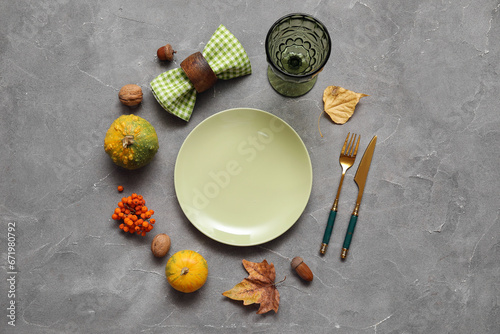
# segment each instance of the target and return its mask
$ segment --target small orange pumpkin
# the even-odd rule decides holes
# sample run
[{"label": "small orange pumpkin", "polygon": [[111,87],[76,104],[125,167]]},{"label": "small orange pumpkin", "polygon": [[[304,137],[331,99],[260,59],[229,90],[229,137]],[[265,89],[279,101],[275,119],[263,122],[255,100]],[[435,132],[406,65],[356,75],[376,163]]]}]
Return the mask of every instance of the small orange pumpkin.
[{"label": "small orange pumpkin", "polygon": [[166,265],[165,271],[168,283],[176,290],[186,293],[190,293],[196,291],[204,285],[207,279],[208,273],[208,268],[206,260],[197,252],[190,250],[182,250],[172,255]]}]

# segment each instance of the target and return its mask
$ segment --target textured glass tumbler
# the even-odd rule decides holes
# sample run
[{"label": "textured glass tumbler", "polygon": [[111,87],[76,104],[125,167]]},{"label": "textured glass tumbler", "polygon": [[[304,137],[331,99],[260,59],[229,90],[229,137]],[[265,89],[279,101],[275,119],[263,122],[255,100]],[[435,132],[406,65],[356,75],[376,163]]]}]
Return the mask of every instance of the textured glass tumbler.
[{"label": "textured glass tumbler", "polygon": [[331,40],[328,32],[326,28],[320,21],[309,15],[305,14],[296,13],[284,16],[274,23],[267,35],[265,45],[268,67],[268,78],[271,85],[277,92],[285,96],[293,97],[300,96],[310,91],[316,82],[318,73],[321,71],[328,60],[331,50]]}]

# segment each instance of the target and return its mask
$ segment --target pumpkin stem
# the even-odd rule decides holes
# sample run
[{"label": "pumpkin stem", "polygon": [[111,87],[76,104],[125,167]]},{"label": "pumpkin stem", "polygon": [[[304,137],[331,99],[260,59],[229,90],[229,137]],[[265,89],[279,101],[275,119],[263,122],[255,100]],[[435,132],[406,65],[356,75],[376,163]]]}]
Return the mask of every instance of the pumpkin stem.
[{"label": "pumpkin stem", "polygon": [[181,274],[181,275],[185,275],[189,272],[189,268],[188,267],[184,267],[183,269],[182,267]]},{"label": "pumpkin stem", "polygon": [[123,149],[124,148],[126,148],[134,143],[134,136],[132,135],[126,135],[122,140]]}]

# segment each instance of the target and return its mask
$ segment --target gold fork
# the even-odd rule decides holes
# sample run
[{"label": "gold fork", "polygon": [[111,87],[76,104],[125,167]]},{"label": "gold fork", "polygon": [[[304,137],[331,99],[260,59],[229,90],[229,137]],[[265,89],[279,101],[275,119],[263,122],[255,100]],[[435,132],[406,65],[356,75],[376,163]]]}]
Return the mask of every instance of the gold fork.
[{"label": "gold fork", "polygon": [[342,174],[334,203],[330,212],[328,221],[323,238],[320,250],[320,254],[325,254],[332,233],[335,220],[338,208],[339,198],[343,182],[346,172],[354,163],[356,156],[360,140],[360,136],[356,134],[351,135],[351,137],[349,132],[345,140],[339,159],[339,162],[342,168]]}]

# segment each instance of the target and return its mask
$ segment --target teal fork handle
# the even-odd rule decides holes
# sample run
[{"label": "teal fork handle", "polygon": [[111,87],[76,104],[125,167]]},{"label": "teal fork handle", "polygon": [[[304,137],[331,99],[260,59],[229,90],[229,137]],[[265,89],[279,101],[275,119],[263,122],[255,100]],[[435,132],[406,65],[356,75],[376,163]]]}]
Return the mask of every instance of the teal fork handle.
[{"label": "teal fork handle", "polygon": [[329,243],[332,233],[337,211],[336,211],[332,209],[330,212],[327,225],[324,233],[323,240],[321,246],[320,252],[321,254],[325,254],[326,253],[326,249]]},{"label": "teal fork handle", "polygon": [[350,220],[346,234],[344,241],[342,250],[341,254],[341,258],[344,259],[348,256],[347,255],[354,231],[357,222],[358,216],[356,215],[352,215]]}]

